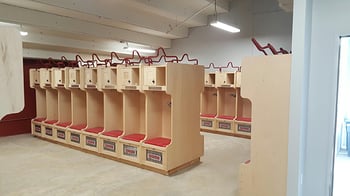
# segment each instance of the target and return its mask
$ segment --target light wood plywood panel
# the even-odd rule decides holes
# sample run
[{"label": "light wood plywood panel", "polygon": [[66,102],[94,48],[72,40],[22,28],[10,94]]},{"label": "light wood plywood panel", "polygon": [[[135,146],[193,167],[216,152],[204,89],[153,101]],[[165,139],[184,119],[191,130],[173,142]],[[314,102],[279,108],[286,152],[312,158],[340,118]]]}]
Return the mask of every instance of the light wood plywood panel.
[{"label": "light wood plywood panel", "polygon": [[240,184],[240,196],[253,196],[258,195],[265,196],[286,195],[288,143],[289,110],[290,80],[290,75],[291,55],[278,55],[276,56],[252,57],[244,59],[242,65],[242,70],[241,93],[242,97],[250,99],[252,103],[252,123],[251,146],[251,163],[241,165]]}]

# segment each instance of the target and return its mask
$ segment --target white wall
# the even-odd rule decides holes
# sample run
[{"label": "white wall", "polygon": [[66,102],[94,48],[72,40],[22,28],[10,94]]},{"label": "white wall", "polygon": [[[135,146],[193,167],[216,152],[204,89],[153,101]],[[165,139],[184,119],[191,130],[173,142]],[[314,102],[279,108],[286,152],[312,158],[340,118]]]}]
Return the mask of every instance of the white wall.
[{"label": "white wall", "polygon": [[168,54],[180,55],[185,52],[190,54],[191,57],[198,58],[201,65],[209,65],[212,61],[217,65],[226,65],[230,60],[236,65],[240,65],[243,58],[247,56],[256,55],[262,55],[262,53],[257,51],[250,39],[254,37],[263,44],[271,43],[277,49],[281,47],[288,50],[291,49],[292,23],[292,13],[287,13],[280,9],[276,0],[237,0],[232,2],[230,13],[218,16],[218,18],[240,26],[241,32],[237,34],[233,34],[208,26],[193,28],[190,30],[190,34],[188,38],[173,40],[172,44],[172,48],[167,50]]},{"label": "white wall", "polygon": [[294,0],[294,13],[301,16],[294,18],[293,41],[293,54],[292,77],[291,102],[290,124],[294,122],[295,126],[290,126],[290,132],[296,134],[290,134],[289,142],[290,146],[289,157],[288,195],[293,196],[307,196],[312,195],[323,196],[327,196],[331,195],[334,141],[338,66],[339,44],[340,43],[339,36],[350,35],[350,27],[347,23],[347,19],[350,18],[350,13],[348,9],[350,6],[350,1],[346,0],[339,0],[335,1],[325,0],[312,1],[298,0]]}]

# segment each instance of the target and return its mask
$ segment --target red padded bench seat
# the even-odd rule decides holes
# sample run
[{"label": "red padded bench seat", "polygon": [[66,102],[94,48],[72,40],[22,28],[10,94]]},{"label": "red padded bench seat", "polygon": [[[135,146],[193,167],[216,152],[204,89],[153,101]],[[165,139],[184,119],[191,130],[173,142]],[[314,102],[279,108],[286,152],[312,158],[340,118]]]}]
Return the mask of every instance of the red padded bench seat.
[{"label": "red padded bench seat", "polygon": [[153,145],[163,147],[165,147],[169,145],[171,141],[171,139],[167,138],[157,137],[155,138],[149,139],[144,141],[144,143]]},{"label": "red padded bench seat", "polygon": [[102,135],[108,136],[111,137],[116,137],[116,138],[122,135],[123,133],[123,131],[119,130],[110,130],[112,131],[107,131],[102,133]]},{"label": "red padded bench seat", "polygon": [[64,127],[68,127],[71,123],[72,122],[59,122],[61,123],[57,123],[56,126]]},{"label": "red padded bench seat", "polygon": [[235,116],[223,115],[219,115],[221,116],[217,116],[217,118],[222,119],[228,120],[232,120],[236,117]]},{"label": "red padded bench seat", "polygon": [[54,124],[58,122],[58,120],[45,120],[44,123],[50,124]]},{"label": "red padded bench seat", "polygon": [[37,122],[42,122],[47,118],[41,117],[37,117],[39,118],[35,118],[34,121]]},{"label": "red padded bench seat", "polygon": [[238,117],[237,116],[236,121],[238,121],[251,122],[251,118],[242,117]]},{"label": "red padded bench seat", "polygon": [[217,115],[215,114],[202,114],[199,116],[209,118],[213,118]]},{"label": "red padded bench seat", "polygon": [[145,138],[145,135],[143,134],[128,134],[130,135],[126,135],[122,137],[122,139],[129,140],[137,142],[139,142]]},{"label": "red padded bench seat", "polygon": [[87,125],[85,124],[76,124],[78,125],[73,125],[69,127],[69,128],[77,130],[81,130],[85,128],[86,128]]},{"label": "red padded bench seat", "polygon": [[93,127],[95,128],[91,128],[84,130],[87,132],[97,134],[103,131],[105,129],[102,127]]}]

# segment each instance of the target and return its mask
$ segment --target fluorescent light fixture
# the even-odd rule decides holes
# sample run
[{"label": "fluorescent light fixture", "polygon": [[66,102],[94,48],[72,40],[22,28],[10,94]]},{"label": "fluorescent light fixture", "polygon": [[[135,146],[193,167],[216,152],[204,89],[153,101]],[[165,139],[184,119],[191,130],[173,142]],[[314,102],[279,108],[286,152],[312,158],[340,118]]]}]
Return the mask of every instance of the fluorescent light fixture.
[{"label": "fluorescent light fixture", "polygon": [[151,49],[139,48],[128,47],[124,47],[125,50],[130,51],[136,50],[141,53],[155,53],[155,50]]},{"label": "fluorescent light fixture", "polygon": [[212,21],[214,22],[210,23],[210,25],[223,30],[233,33],[237,33],[240,32],[240,29],[237,28],[221,22],[217,21]]},{"label": "fluorescent light fixture", "polygon": [[28,34],[28,32],[24,31],[20,31],[20,35],[23,36],[27,36]]}]

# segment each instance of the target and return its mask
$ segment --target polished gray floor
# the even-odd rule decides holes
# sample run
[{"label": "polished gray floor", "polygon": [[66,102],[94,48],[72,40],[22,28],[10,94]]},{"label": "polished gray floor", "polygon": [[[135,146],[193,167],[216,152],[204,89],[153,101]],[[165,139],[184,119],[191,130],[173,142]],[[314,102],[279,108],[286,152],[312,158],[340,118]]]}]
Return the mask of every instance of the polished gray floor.
[{"label": "polished gray floor", "polygon": [[250,140],[206,133],[202,133],[205,137],[205,154],[201,159],[201,164],[178,173],[172,176],[164,176],[153,172],[85,153],[38,139],[28,134],[0,138],[0,195],[119,195],[126,196],[130,195],[141,196],[145,196],[149,195],[153,196],[162,195],[172,196],[187,195],[196,195],[231,196],[238,195],[238,181],[239,167],[240,163],[248,159],[250,155]]}]

